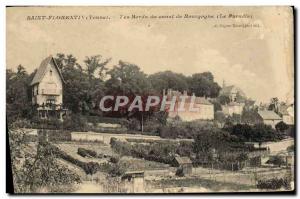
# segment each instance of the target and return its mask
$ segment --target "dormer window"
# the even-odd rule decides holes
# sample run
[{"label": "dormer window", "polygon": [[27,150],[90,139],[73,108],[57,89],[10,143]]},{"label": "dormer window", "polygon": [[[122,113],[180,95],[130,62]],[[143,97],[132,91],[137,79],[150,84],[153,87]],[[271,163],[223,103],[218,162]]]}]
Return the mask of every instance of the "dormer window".
[{"label": "dormer window", "polygon": [[50,76],[52,76],[52,70],[50,70]]}]

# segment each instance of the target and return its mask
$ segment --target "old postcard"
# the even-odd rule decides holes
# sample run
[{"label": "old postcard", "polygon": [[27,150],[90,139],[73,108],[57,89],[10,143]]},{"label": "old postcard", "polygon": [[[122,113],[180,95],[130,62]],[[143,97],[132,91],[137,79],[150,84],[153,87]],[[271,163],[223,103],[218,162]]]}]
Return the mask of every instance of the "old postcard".
[{"label": "old postcard", "polygon": [[226,7],[81,7],[38,6],[34,7],[7,7],[6,42],[7,65],[6,70],[6,104],[8,147],[9,153],[7,171],[12,180],[10,193],[129,193],[133,194],[174,193],[232,193],[275,192],[294,193],[295,170],[294,71],[294,22],[293,7],[283,6]]}]

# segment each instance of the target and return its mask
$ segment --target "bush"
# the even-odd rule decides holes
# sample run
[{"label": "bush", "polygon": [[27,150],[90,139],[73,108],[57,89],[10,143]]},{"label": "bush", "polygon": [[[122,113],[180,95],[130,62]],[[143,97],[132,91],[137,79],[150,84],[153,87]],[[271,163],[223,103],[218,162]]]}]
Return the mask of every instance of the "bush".
[{"label": "bush", "polygon": [[83,162],[73,157],[62,151],[57,147],[53,145],[50,145],[50,143],[46,143],[52,148],[53,153],[57,155],[59,157],[81,168],[85,171],[86,174],[90,174],[90,175],[94,174],[99,170],[101,169],[100,165],[98,163],[94,162],[87,162],[89,163]]},{"label": "bush", "polygon": [[130,143],[126,142],[118,141],[114,139],[111,139],[111,146],[116,152],[121,154],[124,155],[132,156],[138,158],[143,158],[150,161],[154,161],[172,165],[174,162],[174,157],[176,149],[178,145],[178,144],[167,143],[163,144],[159,143],[155,143],[150,145],[139,144],[135,144],[131,145]]},{"label": "bush", "polygon": [[286,131],[289,127],[285,122],[282,121],[278,123],[275,125],[275,128],[277,131],[282,133]]},{"label": "bush", "polygon": [[120,158],[117,156],[112,156],[114,157],[110,157],[110,162],[115,164],[119,162]]},{"label": "bush", "polygon": [[65,129],[76,131],[87,131],[87,121],[85,117],[79,114],[72,114],[71,117],[66,117],[63,123]]},{"label": "bush", "polygon": [[289,189],[290,189],[290,181],[286,178],[271,178],[273,179],[265,180],[259,180],[257,184],[257,188],[262,189],[272,189],[274,190],[282,188]]},{"label": "bush", "polygon": [[81,156],[84,157],[88,157],[86,156],[91,157],[97,157],[97,153],[95,151],[82,148],[78,148],[78,149],[77,153]]},{"label": "bush", "polygon": [[270,157],[270,159],[265,163],[269,164],[272,164],[280,167],[280,166],[285,164],[285,159],[284,161],[283,157],[279,156],[274,156]]},{"label": "bush", "polygon": [[119,165],[118,164],[114,164],[116,165],[111,166],[108,172],[112,177],[115,177],[123,175],[125,173],[125,169]]},{"label": "bush", "polygon": [[295,149],[294,145],[290,145],[292,146],[288,146],[287,149],[288,152],[294,152],[295,150]]},{"label": "bush", "polygon": [[175,175],[179,177],[184,177],[184,175],[183,168],[179,167],[176,171]]},{"label": "bush", "polygon": [[233,135],[237,137],[239,141],[244,142],[258,142],[277,141],[283,139],[283,138],[282,134],[273,129],[271,126],[263,124],[256,124],[252,126],[247,124],[238,124],[234,125],[226,126],[226,127],[222,129],[229,132]]}]

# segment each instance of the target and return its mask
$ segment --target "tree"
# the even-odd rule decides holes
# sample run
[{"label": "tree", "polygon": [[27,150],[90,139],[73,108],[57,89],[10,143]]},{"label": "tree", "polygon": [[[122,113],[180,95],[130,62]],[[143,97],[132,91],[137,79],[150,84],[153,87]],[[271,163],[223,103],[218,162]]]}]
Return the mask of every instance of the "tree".
[{"label": "tree", "polygon": [[251,124],[255,124],[259,122],[260,120],[260,118],[258,114],[257,110],[253,109],[248,109],[244,108],[241,116],[241,119],[243,123]]},{"label": "tree", "polygon": [[275,98],[271,98],[269,108],[268,106],[268,110],[271,110],[277,113],[278,113],[278,109],[279,101],[277,97],[273,97]]},{"label": "tree", "polygon": [[265,163],[269,164],[271,164],[281,167],[284,163],[285,165],[285,159],[284,161],[283,157],[279,156],[274,156],[270,157],[270,159]]},{"label": "tree", "polygon": [[291,146],[288,146],[286,150],[289,152],[295,152],[295,146],[293,145],[289,145]]},{"label": "tree", "polygon": [[221,125],[222,127],[224,125],[226,121],[226,117],[224,113],[220,111],[216,111],[218,112],[215,112],[214,117],[215,121],[219,122]]},{"label": "tree", "polygon": [[171,71],[163,71],[165,72],[160,72],[149,75],[149,78],[148,78],[151,84],[154,91],[154,92],[159,93],[161,93],[165,88],[165,90],[170,89],[177,90],[182,92],[189,89],[187,79],[184,75],[179,73],[175,73]]},{"label": "tree", "polygon": [[124,62],[120,60],[118,65],[114,66],[111,70],[106,73],[110,75],[110,79],[107,80],[105,84],[109,91],[114,93],[117,94],[127,95],[129,94],[140,95],[144,94],[149,93],[151,87],[146,74],[142,72],[138,66],[130,63]]},{"label": "tree", "polygon": [[212,161],[213,159],[213,154],[216,153],[222,153],[229,150],[231,147],[233,138],[232,137],[228,132],[221,130],[217,128],[213,128],[209,129],[203,130],[195,137],[194,141],[193,150],[196,153],[197,157],[207,161]]},{"label": "tree", "polygon": [[287,124],[282,121],[281,121],[275,125],[275,128],[277,131],[282,133],[288,129],[289,127]]},{"label": "tree", "polygon": [[214,100],[210,100],[210,101],[214,106],[214,112],[221,111],[222,111],[222,107],[221,103],[218,102],[220,101]]},{"label": "tree", "polygon": [[229,132],[233,135],[237,137],[240,141],[245,142],[257,142],[276,141],[284,138],[283,137],[283,136],[272,128],[271,126],[263,124],[247,125],[249,124],[235,124],[237,125],[229,126],[225,127],[224,130]]},{"label": "tree", "polygon": [[16,193],[29,193],[36,192],[42,188],[46,188],[50,192],[59,192],[66,191],[66,187],[70,189],[75,183],[81,183],[80,179],[78,175],[64,166],[63,166],[57,162],[57,158],[51,147],[48,143],[43,142],[38,144],[36,154],[33,153],[32,148],[28,144],[26,140],[26,136],[24,132],[16,131],[12,125],[9,131],[9,141],[10,151],[12,162],[12,169],[13,177],[14,189]]},{"label": "tree", "polygon": [[[104,83],[102,79],[105,74],[105,65],[108,63],[110,59],[107,59],[103,62],[101,62],[101,55],[95,56],[87,57],[84,61],[86,65],[87,69],[84,70],[81,65],[77,63],[77,59],[72,55],[65,55],[61,53],[58,53],[55,60],[62,72],[65,81],[64,88],[64,93],[63,97],[64,105],[75,113],[79,113],[86,114],[90,113],[93,109],[97,110],[99,102],[101,98],[104,94],[106,89]],[[99,69],[100,75],[96,76],[95,71]]]},{"label": "tree", "polygon": [[95,73],[98,69],[98,76],[99,76],[101,80],[103,80],[106,74],[105,71],[106,71],[109,69],[105,67],[110,61],[111,60],[110,58],[103,61],[101,61],[102,57],[101,55],[98,55],[94,56],[86,57],[86,60],[85,58],[84,62],[86,65],[86,73],[87,73],[90,80],[95,77]]},{"label": "tree", "polygon": [[211,97],[213,98],[218,96],[221,89],[221,88],[215,81],[214,83],[214,78],[211,72],[206,72],[202,73],[199,73],[193,74],[189,80],[189,85],[191,92],[195,93],[196,96],[205,97]]},{"label": "tree", "polygon": [[35,72],[29,75],[28,74],[25,69],[22,65],[18,65],[17,69],[17,73],[12,70],[6,70],[7,75],[6,76],[6,102],[8,122],[10,122],[14,121],[18,118],[28,118],[32,117],[31,102],[31,93],[30,84],[35,73]]},{"label": "tree", "polygon": [[218,99],[221,105],[225,105],[229,103],[230,103],[230,98],[228,96],[222,95],[218,97]]}]

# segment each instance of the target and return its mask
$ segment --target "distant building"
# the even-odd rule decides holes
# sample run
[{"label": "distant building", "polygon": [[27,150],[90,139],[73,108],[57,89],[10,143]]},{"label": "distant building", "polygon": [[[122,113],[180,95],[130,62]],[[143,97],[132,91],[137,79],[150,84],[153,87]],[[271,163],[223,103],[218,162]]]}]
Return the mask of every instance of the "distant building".
[{"label": "distant building", "polygon": [[231,103],[232,102],[240,102],[240,97],[243,98],[247,97],[246,96],[244,92],[239,88],[233,85],[227,86],[226,87],[225,82],[223,82],[223,86],[221,90],[220,91],[219,96],[225,96],[229,97]]},{"label": "distant building", "polygon": [[233,114],[237,114],[241,115],[243,110],[245,106],[246,95],[245,94],[241,89],[233,85],[229,86],[227,86],[226,87],[225,82],[223,82],[223,86],[219,94],[219,96],[225,96],[229,98],[229,103],[224,105],[222,105],[222,112],[227,116],[232,116]]},{"label": "distant building", "polygon": [[125,173],[121,178],[123,185],[126,191],[126,192],[131,193],[143,193],[145,192],[144,181],[144,171],[127,171],[129,172],[125,172]]},{"label": "distant building", "polygon": [[258,112],[258,116],[259,115],[262,122],[267,125],[271,125],[273,129],[274,127],[275,129],[275,125],[281,121],[282,121],[282,118],[273,111],[265,110],[259,110]]},{"label": "distant building", "polygon": [[185,176],[186,175],[192,174],[192,170],[193,166],[192,167],[192,162],[189,157],[175,157],[175,162],[176,166],[182,169]]},{"label": "distant building", "polygon": [[290,105],[283,105],[279,106],[278,110],[278,114],[282,117],[283,122],[289,125],[294,125],[294,105],[292,104]]},{"label": "distant building", "polygon": [[229,116],[228,115],[232,116],[233,114],[237,114],[241,115],[243,111],[244,105],[244,103],[231,102],[225,105],[222,105],[222,111],[225,115]]},{"label": "distant building", "polygon": [[53,57],[49,56],[41,62],[41,63],[31,83],[32,91],[32,104],[38,107],[37,108],[38,116],[43,119],[46,119],[50,117],[55,117],[62,120],[62,116],[66,113],[67,109],[63,109],[62,103],[63,105],[63,86],[64,80],[62,75]]},{"label": "distant building", "polygon": [[[182,93],[178,91],[174,91],[170,89],[168,89],[167,94],[163,93],[165,94],[163,95],[167,95],[167,101],[171,101],[173,96],[176,96],[176,101],[174,109],[174,111],[169,111],[169,115],[168,116],[169,118],[173,118],[180,117],[180,119],[184,121],[203,120],[213,120],[214,118],[214,105],[208,101],[208,100],[203,97],[198,97],[194,96],[194,93],[192,96],[188,96],[186,90]],[[180,109],[181,100],[180,96],[186,96],[184,103],[184,111]],[[199,109],[199,111],[190,111],[190,107],[193,102],[192,98],[194,97],[194,103],[193,107]]]}]

